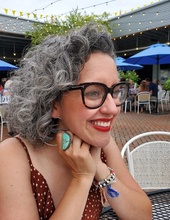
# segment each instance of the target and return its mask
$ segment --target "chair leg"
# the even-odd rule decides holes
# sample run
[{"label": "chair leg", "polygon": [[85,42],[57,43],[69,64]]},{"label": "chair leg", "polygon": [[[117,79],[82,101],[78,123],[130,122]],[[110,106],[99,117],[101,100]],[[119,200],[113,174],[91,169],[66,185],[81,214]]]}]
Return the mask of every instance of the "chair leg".
[{"label": "chair leg", "polygon": [[127,99],[125,102],[125,111],[124,111],[126,114],[127,106]]},{"label": "chair leg", "polygon": [[131,101],[129,102],[130,108],[130,113],[132,110],[132,105]]},{"label": "chair leg", "polygon": [[163,102],[161,102],[162,111],[164,111]]},{"label": "chair leg", "polygon": [[149,107],[149,112],[151,115],[151,107],[149,102],[148,106],[149,104],[148,109]]},{"label": "chair leg", "polygon": [[139,114],[139,103],[138,105],[137,114]]}]

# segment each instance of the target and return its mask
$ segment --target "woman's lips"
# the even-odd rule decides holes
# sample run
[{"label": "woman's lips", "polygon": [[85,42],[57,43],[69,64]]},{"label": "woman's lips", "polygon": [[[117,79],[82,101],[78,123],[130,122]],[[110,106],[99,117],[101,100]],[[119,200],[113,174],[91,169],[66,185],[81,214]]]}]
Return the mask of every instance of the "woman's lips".
[{"label": "woman's lips", "polygon": [[101,119],[99,120],[95,120],[91,121],[93,128],[96,128],[94,129],[98,130],[102,132],[106,132],[110,131],[111,119]]}]

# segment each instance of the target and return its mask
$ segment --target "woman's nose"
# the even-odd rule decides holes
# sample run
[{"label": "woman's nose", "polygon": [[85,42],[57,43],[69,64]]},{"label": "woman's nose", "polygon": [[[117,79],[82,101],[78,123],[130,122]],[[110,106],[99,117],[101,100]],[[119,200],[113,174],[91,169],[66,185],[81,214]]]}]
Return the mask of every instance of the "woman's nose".
[{"label": "woman's nose", "polygon": [[107,94],[106,100],[105,101],[101,107],[100,108],[101,112],[104,113],[111,114],[115,115],[119,113],[120,109],[120,107],[117,107],[113,98],[111,95],[112,94]]}]

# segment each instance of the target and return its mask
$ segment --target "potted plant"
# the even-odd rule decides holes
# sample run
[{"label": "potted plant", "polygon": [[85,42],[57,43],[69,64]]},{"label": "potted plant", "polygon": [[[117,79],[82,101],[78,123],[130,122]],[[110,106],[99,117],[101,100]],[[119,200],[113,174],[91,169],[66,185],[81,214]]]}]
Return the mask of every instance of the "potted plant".
[{"label": "potted plant", "polygon": [[170,76],[165,82],[163,87],[166,91],[170,91]]}]

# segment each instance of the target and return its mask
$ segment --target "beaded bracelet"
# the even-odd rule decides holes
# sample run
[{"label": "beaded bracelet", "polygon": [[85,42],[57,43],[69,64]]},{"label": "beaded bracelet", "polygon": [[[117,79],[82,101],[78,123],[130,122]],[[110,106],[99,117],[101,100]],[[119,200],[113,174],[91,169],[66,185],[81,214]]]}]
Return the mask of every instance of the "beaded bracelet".
[{"label": "beaded bracelet", "polygon": [[93,183],[96,187],[96,188],[101,187],[99,188],[103,188],[117,181],[115,179],[115,174],[113,170],[113,168],[112,170],[109,166],[108,168],[110,172],[110,174],[104,179],[98,182],[99,181],[94,180]]},{"label": "beaded bracelet", "polygon": [[95,187],[100,189],[101,199],[102,204],[104,207],[106,202],[107,204],[107,198],[106,200],[105,192],[103,188],[107,187],[107,193],[109,197],[114,198],[119,196],[119,193],[115,190],[111,188],[111,184],[116,182],[115,174],[113,170],[109,166],[108,168],[110,172],[110,174],[104,179],[100,181],[98,181],[94,180],[93,183],[95,186]]}]

